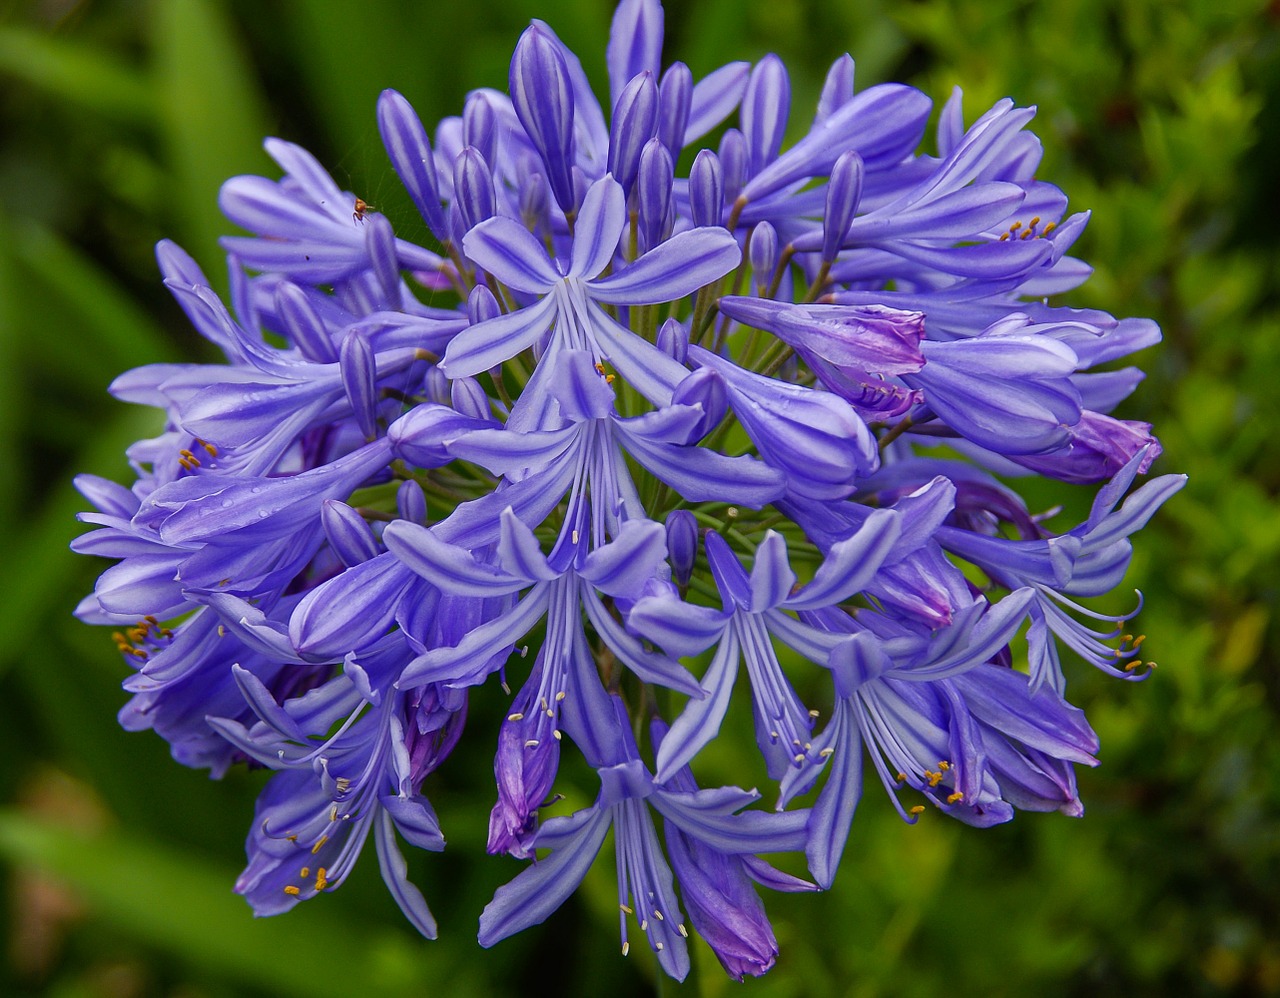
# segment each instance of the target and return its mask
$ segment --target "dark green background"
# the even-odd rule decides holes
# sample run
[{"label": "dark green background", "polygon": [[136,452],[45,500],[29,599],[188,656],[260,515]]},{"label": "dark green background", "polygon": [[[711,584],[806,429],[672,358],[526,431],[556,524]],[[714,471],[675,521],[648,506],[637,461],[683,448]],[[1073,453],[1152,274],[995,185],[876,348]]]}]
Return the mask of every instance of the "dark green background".
[{"label": "dark green background", "polygon": [[[103,566],[67,553],[80,503],[67,482],[81,469],[124,478],[124,445],[154,430],[153,414],[110,401],[103,389],[120,370],[149,361],[209,357],[158,282],[151,246],[166,235],[188,247],[219,285],[217,185],[234,172],[276,173],[259,146],[266,133],[300,142],[412,236],[416,224],[378,143],[373,101],[384,86],[404,91],[427,123],[459,110],[468,88],[505,85],[510,47],[531,15],[545,18],[578,53],[601,90],[610,6],[598,0],[359,3],[348,0],[0,3],[0,761],[3,945],[0,993],[84,996],[651,994],[658,985],[644,945],[619,958],[610,858],[551,922],[487,953],[474,944],[475,916],[515,863],[482,856],[494,727],[476,724],[431,792],[451,843],[446,855],[415,857],[412,868],[443,925],[439,942],[421,942],[400,918],[368,861],[342,890],[275,920],[255,921],[231,890],[261,773],[212,782],[171,762],[159,738],[116,729],[124,669],[106,633],[76,625],[69,612]],[[1069,302],[1158,319],[1167,339],[1139,359],[1151,375],[1120,415],[1154,421],[1167,451],[1155,470],[1188,472],[1192,481],[1140,537],[1129,582],[1148,597],[1139,625],[1160,668],[1145,685],[1114,684],[1077,666],[1069,689],[1102,736],[1102,767],[1080,774],[1085,819],[1033,814],[982,832],[929,815],[914,829],[900,824],[876,787],[869,787],[834,891],[769,899],[783,956],[765,980],[733,985],[699,943],[686,993],[713,995],[1280,994],[1280,631],[1275,602],[1280,569],[1279,314],[1280,5],[1245,1],[1080,0],[1076,2],[697,0],[669,5],[667,54],[703,73],[724,61],[778,51],[792,68],[795,124],[806,122],[827,64],[846,49],[857,59],[858,84],[907,79],[941,102],[960,83],[970,120],[1001,96],[1034,105],[1046,153],[1041,173],[1095,215],[1078,248],[1097,273]],[[1031,505],[1086,509],[1088,494],[1036,485]],[[733,782],[731,746],[709,760]]]}]

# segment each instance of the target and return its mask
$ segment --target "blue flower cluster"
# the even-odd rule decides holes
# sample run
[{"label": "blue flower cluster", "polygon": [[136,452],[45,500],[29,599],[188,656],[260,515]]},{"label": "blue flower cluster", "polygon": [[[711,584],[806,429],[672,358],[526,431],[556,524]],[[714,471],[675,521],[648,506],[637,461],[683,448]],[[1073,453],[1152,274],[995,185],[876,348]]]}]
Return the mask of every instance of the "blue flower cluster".
[{"label": "blue flower cluster", "polygon": [[[1073,765],[1094,765],[1097,738],[1066,698],[1060,645],[1104,672],[1135,680],[1149,671],[1123,621],[1078,604],[1121,583],[1134,534],[1185,481],[1171,474],[1129,490],[1160,451],[1147,426],[1107,415],[1141,381],[1141,371],[1109,364],[1160,339],[1153,322],[1047,304],[1089,274],[1069,253],[1088,216],[1067,214],[1064,193],[1034,176],[1041,150],[1026,109],[1002,100],[966,128],[958,91],[940,111],[930,153],[920,152],[932,104],[918,89],[890,84],[856,90],[849,56],[833,64],[805,137],[783,150],[791,115],[788,74],[778,57],[727,65],[697,82],[681,62],[662,69],[663,11],[658,0],[621,0],[608,46],[609,103],[602,109],[575,57],[543,22],[533,22],[516,45],[507,92],[479,89],[430,137],[403,95],[385,91],[376,112],[389,159],[430,232],[432,249],[399,238],[385,215],[340,188],[306,151],[274,138],[265,145],[284,177],[233,177],[220,194],[225,216],[254,235],[227,239],[231,308],[175,244],[157,249],[164,280],[198,331],[226,354],[227,364],[152,364],[119,377],[116,397],[164,410],[165,432],[131,447],[132,488],[83,475],[77,485],[96,509],[76,550],[116,559],[77,611],[86,622],[109,625],[132,672],[121,724],[161,734],[179,762],[220,774],[241,761],[276,770],[257,803],[237,890],[264,916],[340,886],[371,832],[384,879],[409,919],[427,937],[437,928],[400,849],[445,847],[424,783],[461,741],[471,695],[503,699],[488,849],[530,860],[479,917],[485,947],[546,918],[577,888],[612,828],[624,954],[633,921],[672,977],[688,973],[688,931],[700,932],[733,978],[764,973],[778,953],[757,889],[807,891],[833,883],[870,765],[907,823],[930,806],[978,827],[1010,820],[1015,808],[1081,814]],[[698,754],[717,738],[739,684],[750,700],[761,776],[776,785],[776,807],[755,807],[758,791],[697,785]],[[1031,475],[1100,486],[1087,521],[1057,534],[996,476]],[[560,753],[572,749],[599,775],[594,805],[556,815]],[[812,883],[758,857],[802,853]],[[1026,624],[1029,668],[1014,669],[1009,644]]]}]

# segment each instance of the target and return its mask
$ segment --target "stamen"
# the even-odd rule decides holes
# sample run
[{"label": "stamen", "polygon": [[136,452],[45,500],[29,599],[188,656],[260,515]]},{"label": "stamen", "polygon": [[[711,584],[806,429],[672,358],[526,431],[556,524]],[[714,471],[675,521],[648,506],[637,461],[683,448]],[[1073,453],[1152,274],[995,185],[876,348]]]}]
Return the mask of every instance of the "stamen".
[{"label": "stamen", "polygon": [[515,712],[507,715],[507,720],[511,722],[515,722],[519,721],[523,719],[525,715],[521,712]]},{"label": "stamen", "polygon": [[957,791],[948,796],[946,799],[948,804],[955,804],[963,800],[964,796],[963,792]]},{"label": "stamen", "polygon": [[293,896],[297,896],[301,893],[299,887],[292,885],[286,885],[283,889],[284,893]]},{"label": "stamen", "polygon": [[910,814],[917,815],[921,814],[925,811],[925,807],[922,805],[916,805],[908,809]]},{"label": "stamen", "polygon": [[632,908],[625,904],[620,904],[619,906],[621,911],[628,915],[633,915],[634,913]]},{"label": "stamen", "polygon": [[[328,841],[328,835],[322,835],[312,847],[311,852],[314,855],[318,853]],[[336,812],[336,806],[331,809],[331,820],[335,820]]]}]

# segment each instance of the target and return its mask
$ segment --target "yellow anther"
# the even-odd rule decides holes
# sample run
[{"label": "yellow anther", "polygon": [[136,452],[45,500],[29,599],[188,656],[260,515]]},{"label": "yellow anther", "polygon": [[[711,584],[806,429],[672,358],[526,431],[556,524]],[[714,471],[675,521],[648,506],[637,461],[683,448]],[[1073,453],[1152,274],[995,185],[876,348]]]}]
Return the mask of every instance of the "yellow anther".
[{"label": "yellow anther", "polygon": [[1132,646],[1134,650],[1140,647],[1146,639],[1147,635],[1142,634],[1132,640]]},{"label": "yellow anther", "polygon": [[812,709],[808,711],[810,717],[815,719],[820,716],[820,711],[816,709]]},{"label": "yellow anther", "polygon": [[200,441],[199,443],[208,454],[212,457],[216,457],[218,453],[216,446],[208,442]]},{"label": "yellow anther", "polygon": [[1041,234],[1043,236],[1047,236],[1058,227],[1057,222],[1048,222],[1045,226]]},{"label": "yellow anther", "polygon": [[925,810],[925,807],[922,805],[915,805],[909,809],[909,813],[916,815],[922,814]]},{"label": "yellow anther", "polygon": [[286,840],[293,843],[296,843],[298,838],[296,834],[291,834],[286,836]]},{"label": "yellow anther", "polygon": [[626,914],[629,915],[635,914],[632,908],[625,904],[620,904],[620,910]]},{"label": "yellow anther", "polygon": [[546,716],[549,718],[554,718],[554,710],[548,707],[545,711]]},{"label": "yellow anther", "polygon": [[897,782],[901,783],[906,782],[907,778],[906,773],[898,772],[895,778]]},{"label": "yellow anther", "polygon": [[515,722],[519,721],[523,719],[525,715],[521,712],[515,712],[507,715],[507,720],[511,722]]},{"label": "yellow anther", "polygon": [[605,369],[603,363],[599,362],[594,363],[594,367],[597,373],[603,376],[605,373]]},{"label": "yellow anther", "polygon": [[158,625],[159,621],[154,615],[146,615],[144,618],[145,621],[151,625],[154,626]]},{"label": "yellow anther", "polygon": [[1008,232],[1003,232],[999,237],[998,241],[1007,241],[1011,235]]},{"label": "yellow anther", "polygon": [[1041,216],[1034,216],[1029,223],[1030,227],[1034,228],[1038,225],[1041,220]]},{"label": "yellow anther", "polygon": [[1124,665],[1124,671],[1128,672],[1132,672],[1143,664],[1140,659],[1135,659]]},{"label": "yellow anther", "polygon": [[796,753],[793,757],[793,761],[798,765],[802,764],[805,758],[804,753]]},{"label": "yellow anther", "polygon": [[1023,240],[1031,239],[1035,237],[1036,233],[1033,229],[1028,229],[1019,237]]},{"label": "yellow anther", "polygon": [[310,868],[305,866],[300,869],[299,873],[300,877],[305,878],[310,877]]},{"label": "yellow anther", "polygon": [[948,796],[946,799],[948,804],[956,804],[964,799],[964,793],[957,791]]},{"label": "yellow anther", "polygon": [[[328,835],[322,835],[312,847],[311,852],[314,855],[319,853],[319,852],[328,841]],[[336,807],[331,808],[331,820],[334,820],[334,816],[336,812]]]},{"label": "yellow anther", "polygon": [[557,702],[562,701],[566,698],[567,694],[565,691],[561,691],[556,694],[555,699]]},{"label": "yellow anther", "polygon": [[625,941],[622,944],[621,952],[624,957],[628,956],[629,950],[629,942]]},{"label": "yellow anther", "polygon": [[326,868],[320,867],[317,871],[315,883],[315,888],[318,892],[324,890],[328,884]]},{"label": "yellow anther", "polygon": [[943,780],[943,774],[940,772],[935,772],[926,770],[924,775],[930,787],[935,787]]},{"label": "yellow anther", "polygon": [[284,893],[293,896],[297,896],[301,893],[299,887],[292,885],[286,885],[283,889]]},{"label": "yellow anther", "polygon": [[346,793],[349,789],[352,781],[348,778],[338,778],[335,782],[337,791],[340,793]]},{"label": "yellow anther", "polygon": [[825,758],[833,754],[835,752],[834,748],[829,747],[825,748],[818,753],[820,757]]},{"label": "yellow anther", "polygon": [[942,772],[946,772],[951,768],[951,764],[947,760],[942,760],[938,762],[938,767]]}]

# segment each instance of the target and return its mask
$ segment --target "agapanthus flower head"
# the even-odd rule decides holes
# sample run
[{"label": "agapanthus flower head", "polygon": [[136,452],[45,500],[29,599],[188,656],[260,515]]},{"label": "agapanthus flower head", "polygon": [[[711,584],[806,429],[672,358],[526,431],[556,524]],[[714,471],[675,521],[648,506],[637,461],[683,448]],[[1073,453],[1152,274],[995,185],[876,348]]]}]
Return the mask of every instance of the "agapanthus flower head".
[{"label": "agapanthus flower head", "polygon": [[[943,108],[931,154],[920,151],[931,100],[899,83],[856,89],[851,57],[832,65],[807,133],[783,148],[797,115],[785,64],[773,54],[695,78],[686,65],[662,63],[663,11],[659,0],[621,0],[608,44],[608,99],[595,96],[580,63],[546,23],[534,21],[516,43],[506,90],[478,90],[430,135],[404,95],[385,91],[375,112],[387,154],[432,238],[427,247],[398,236],[389,218],[340,188],[308,152],[276,138],[266,142],[284,177],[232,177],[220,196],[226,217],[252,234],[224,239],[232,276],[231,308],[177,246],[157,248],[167,287],[226,363],[148,365],[118,378],[113,393],[165,413],[164,432],[128,450],[137,480],[128,488],[86,475],[76,482],[95,510],[76,550],[116,560],[76,612],[110,628],[130,674],[121,724],[157,731],[181,763],[221,774],[243,761],[273,770],[251,822],[248,866],[235,886],[259,914],[278,913],[343,883],[371,832],[384,880],[411,922],[429,937],[437,928],[398,843],[438,852],[446,843],[428,795],[454,752],[495,752],[487,848],[530,861],[479,915],[485,947],[549,917],[580,883],[612,828],[624,955],[633,922],[672,977],[689,971],[688,932],[700,932],[732,977],[765,973],[780,955],[756,885],[791,891],[830,887],[841,868],[868,762],[907,823],[931,808],[978,828],[1009,820],[1021,809],[1083,813],[1073,766],[1095,764],[1097,736],[1065,696],[1073,657],[1120,678],[1151,674],[1127,621],[1079,603],[1120,586],[1135,534],[1184,481],[1167,474],[1126,493],[1160,453],[1150,426],[1111,415],[1142,378],[1138,369],[1097,369],[1159,340],[1155,324],[1050,303],[1088,274],[1068,253],[1088,220],[1042,179],[1031,110],[1004,99],[966,127],[958,91]],[[1100,487],[1086,522],[1057,533],[1000,477],[1016,473]],[[735,703],[750,703],[756,746],[734,746],[771,792],[710,786],[703,760]],[[572,814],[558,801],[566,752],[599,778]],[[471,697],[504,704],[498,731],[464,730]],[[793,852],[813,883],[758,857]],[[1021,632],[1031,653],[1022,666],[1010,650]],[[716,148],[691,148],[718,129]]]}]

